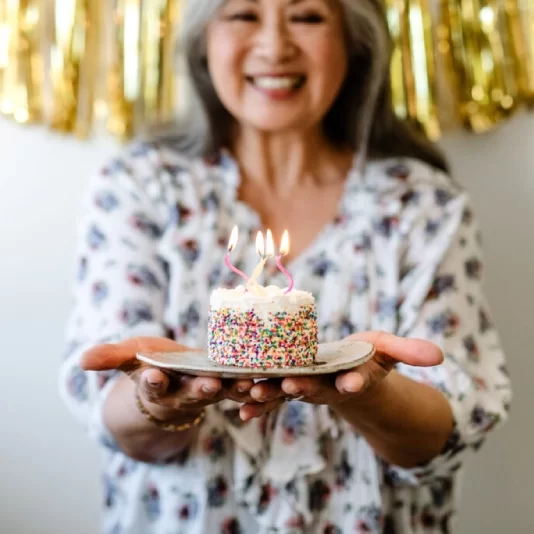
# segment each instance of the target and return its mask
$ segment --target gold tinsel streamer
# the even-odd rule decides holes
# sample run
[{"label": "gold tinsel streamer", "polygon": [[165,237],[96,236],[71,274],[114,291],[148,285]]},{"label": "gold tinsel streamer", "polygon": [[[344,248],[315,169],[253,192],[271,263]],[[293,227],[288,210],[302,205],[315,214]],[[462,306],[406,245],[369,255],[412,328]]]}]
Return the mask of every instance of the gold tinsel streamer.
[{"label": "gold tinsel streamer", "polygon": [[[40,122],[58,131],[85,137],[102,124],[115,136],[127,140],[150,122],[167,119],[175,112],[176,57],[174,53],[181,0],[0,0],[0,113],[20,123]],[[391,85],[394,109],[398,116],[415,124],[431,139],[437,139],[443,129],[459,123],[476,132],[486,131],[502,121],[523,103],[534,104],[534,0],[437,0],[437,13],[431,12],[431,0],[384,0],[393,46]]]},{"label": "gold tinsel streamer", "polygon": [[43,66],[41,59],[40,48],[42,40],[42,6],[40,0],[0,0],[0,113],[13,117],[19,123],[34,122],[41,120],[42,112]]},{"label": "gold tinsel streamer", "polygon": [[506,0],[504,5],[506,25],[505,30],[510,37],[510,45],[513,49],[511,55],[514,60],[514,67],[521,97],[530,105],[534,105],[534,0]]},{"label": "gold tinsel streamer", "polygon": [[392,59],[390,67],[393,103],[396,115],[413,123],[419,128],[433,141],[440,137],[440,127],[437,113],[436,100],[437,90],[436,86],[431,17],[426,0],[385,0],[386,13],[393,43]]},{"label": "gold tinsel streamer", "polygon": [[528,81],[529,84],[526,90],[526,96],[530,105],[534,106],[534,0],[522,0],[522,7],[520,11],[522,20],[524,20],[524,25],[525,30],[527,51],[526,54],[526,64],[525,68],[527,69],[529,74]]},{"label": "gold tinsel streamer", "polygon": [[52,87],[52,108],[50,122],[51,128],[64,132],[72,132],[81,137],[88,136],[93,119],[95,89],[98,70],[98,53],[99,49],[98,30],[101,23],[99,16],[99,3],[92,0],[54,0],[54,29],[50,51],[50,68]]},{"label": "gold tinsel streamer", "polygon": [[108,79],[109,97],[109,111],[108,130],[122,138],[127,138],[134,134],[138,127],[149,122],[168,119],[172,113],[174,106],[173,51],[175,40],[176,8],[177,0],[165,0],[145,2],[141,0],[116,0],[114,23],[116,36],[112,44],[112,57]]},{"label": "gold tinsel streamer", "polygon": [[496,0],[443,0],[442,13],[451,52],[450,70],[449,75],[455,86],[460,117],[464,125],[476,132],[484,132],[496,125],[514,109],[519,100],[518,87],[512,63],[509,59],[502,36],[498,30],[500,17],[499,6]]}]

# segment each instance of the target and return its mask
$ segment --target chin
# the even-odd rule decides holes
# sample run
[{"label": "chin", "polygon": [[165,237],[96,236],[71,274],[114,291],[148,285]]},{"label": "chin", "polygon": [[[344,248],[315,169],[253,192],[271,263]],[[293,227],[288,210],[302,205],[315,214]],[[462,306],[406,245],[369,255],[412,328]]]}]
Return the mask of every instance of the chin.
[{"label": "chin", "polygon": [[309,129],[316,121],[309,121],[309,117],[303,118],[304,117],[291,119],[287,115],[283,117],[278,117],[271,115],[272,116],[252,117],[246,118],[244,121],[248,126],[262,132],[274,134],[279,133],[287,133]]}]

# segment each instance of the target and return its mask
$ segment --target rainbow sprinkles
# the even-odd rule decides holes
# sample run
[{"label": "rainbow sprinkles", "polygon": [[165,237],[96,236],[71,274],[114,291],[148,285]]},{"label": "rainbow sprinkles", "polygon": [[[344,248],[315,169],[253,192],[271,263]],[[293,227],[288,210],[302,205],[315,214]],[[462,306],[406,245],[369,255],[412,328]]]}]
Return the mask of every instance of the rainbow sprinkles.
[{"label": "rainbow sprinkles", "polygon": [[[242,272],[238,272],[247,282],[233,289],[216,289],[211,294],[208,327],[208,356],[210,360],[220,365],[266,369],[314,365],[318,344],[317,316],[314,297],[311,293],[294,289],[292,276],[281,264],[281,258],[289,252],[289,237],[285,231],[279,254],[276,258],[277,265],[288,278],[289,284],[285,290],[276,286],[263,287],[256,282],[267,260],[275,256],[272,234],[268,230],[266,248],[263,238],[263,234],[259,231],[256,246],[260,261],[249,279]],[[235,248],[237,240],[237,231],[234,227],[224,262],[232,269],[228,254]]]}]

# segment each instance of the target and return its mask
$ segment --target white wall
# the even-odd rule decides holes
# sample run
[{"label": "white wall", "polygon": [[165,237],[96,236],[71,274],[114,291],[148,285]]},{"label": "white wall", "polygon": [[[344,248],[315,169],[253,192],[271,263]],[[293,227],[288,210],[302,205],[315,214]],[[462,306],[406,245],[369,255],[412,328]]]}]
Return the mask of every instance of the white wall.
[{"label": "white wall", "polygon": [[520,116],[487,136],[472,136],[459,132],[447,136],[443,143],[451,159],[456,176],[471,192],[481,221],[485,246],[487,291],[509,360],[515,392],[510,420],[486,445],[474,462],[467,475],[461,534],[532,534],[534,530],[534,515],[532,511],[532,498],[534,494],[534,465],[531,454],[534,448],[533,384],[534,374],[534,331],[532,307],[534,298],[534,112],[527,116]]},{"label": "white wall", "polygon": [[57,395],[57,371],[62,348],[63,324],[70,305],[69,285],[72,280],[74,229],[80,197],[89,172],[116,149],[109,143],[84,144],[37,130],[17,127],[0,121],[0,342],[3,347],[0,358],[0,404],[2,416],[0,447],[0,533],[5,534],[97,534],[99,509],[97,452],[67,414]]},{"label": "white wall", "polygon": [[[111,141],[80,142],[41,131],[0,121],[0,343],[3,348],[0,360],[0,411],[2,418],[0,449],[0,533],[5,534],[94,534],[98,533],[99,497],[98,454],[60,404],[56,391],[56,374],[62,347],[63,324],[68,312],[76,211],[88,173],[108,158],[117,149]],[[518,118],[490,135],[478,138],[461,132],[447,136],[443,143],[451,157],[458,179],[472,191],[486,240],[488,293],[508,352],[515,385],[514,406],[510,423],[490,441],[470,468],[465,491],[461,534],[534,533],[534,518],[529,501],[534,493],[534,468],[530,459],[533,442],[531,386],[534,373],[532,312],[534,259],[533,217],[529,209],[534,206],[534,115]]]}]

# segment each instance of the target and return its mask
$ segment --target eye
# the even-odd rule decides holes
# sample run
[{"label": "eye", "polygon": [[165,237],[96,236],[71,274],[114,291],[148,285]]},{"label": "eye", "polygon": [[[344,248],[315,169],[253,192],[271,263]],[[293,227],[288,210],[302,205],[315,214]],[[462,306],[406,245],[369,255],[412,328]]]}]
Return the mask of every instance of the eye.
[{"label": "eye", "polygon": [[230,21],[256,22],[258,19],[257,14],[252,12],[238,12],[229,15],[225,18]]},{"label": "eye", "polygon": [[324,17],[317,13],[302,13],[304,14],[294,15],[291,17],[291,21],[297,23],[314,24],[318,24],[324,22]]}]

